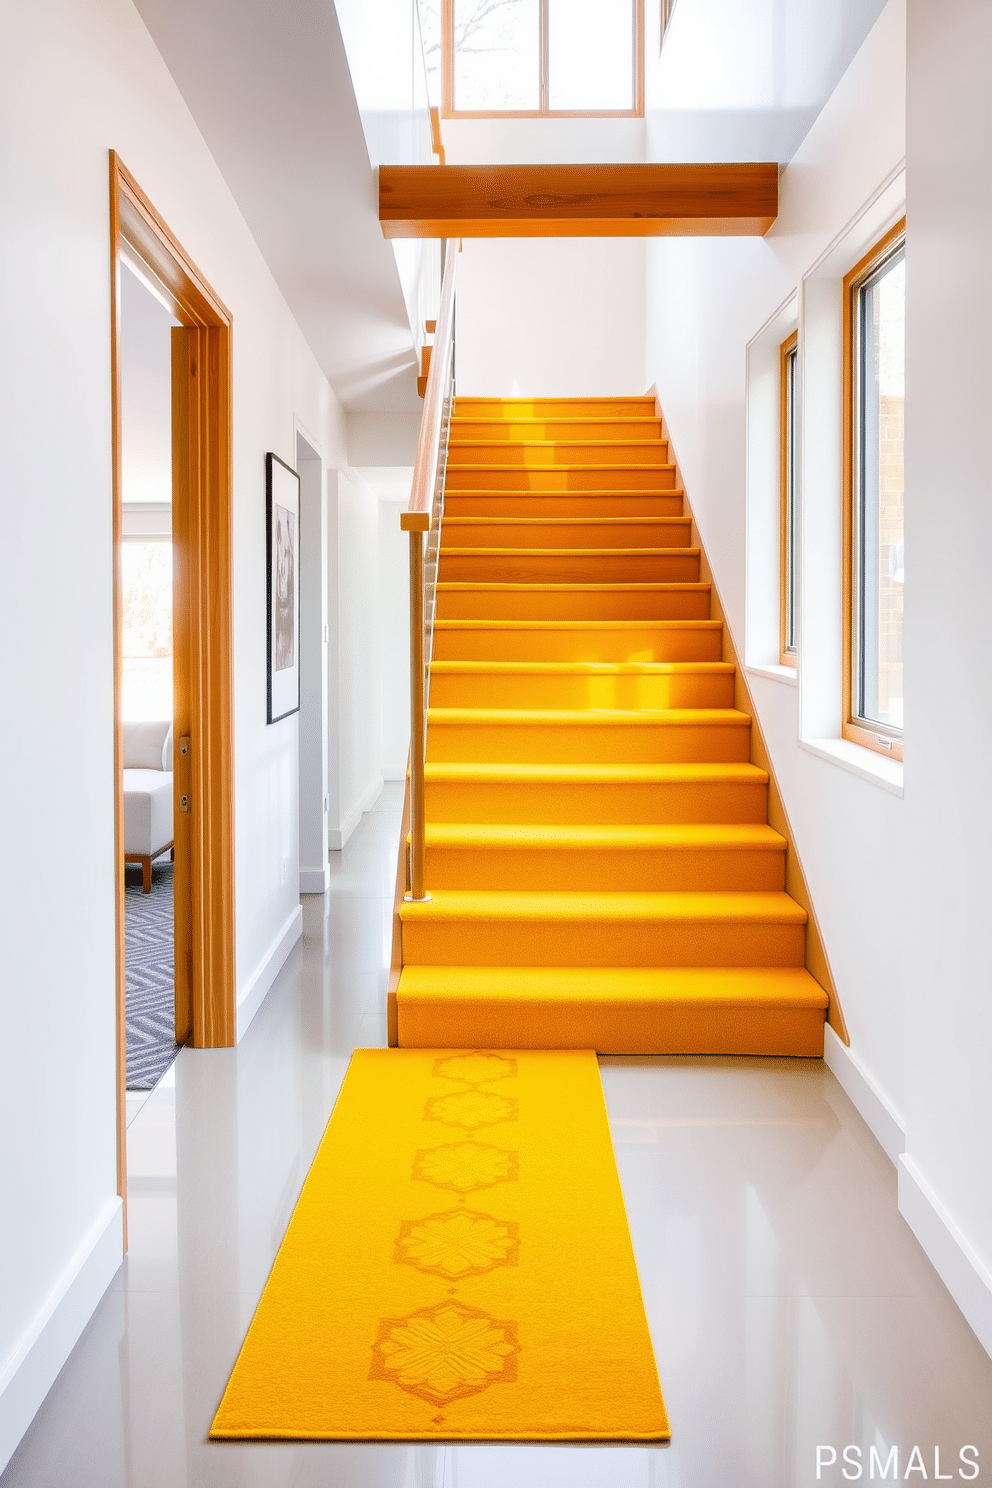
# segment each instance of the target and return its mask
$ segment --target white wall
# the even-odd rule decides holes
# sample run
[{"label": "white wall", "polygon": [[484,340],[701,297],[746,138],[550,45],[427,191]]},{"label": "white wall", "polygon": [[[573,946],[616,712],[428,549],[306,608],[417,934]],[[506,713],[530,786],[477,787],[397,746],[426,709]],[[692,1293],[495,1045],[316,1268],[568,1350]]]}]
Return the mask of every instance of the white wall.
[{"label": "white wall", "polygon": [[599,396],[640,395],[645,391],[644,346],[645,243],[638,239],[560,239],[466,240],[459,259],[456,298],[456,386],[462,396]]},{"label": "white wall", "polygon": [[[992,380],[992,308],[987,291],[992,223],[992,90],[992,10],[985,0],[948,0],[938,8],[908,0],[908,134],[906,546],[910,566],[906,613],[907,764],[906,815],[912,854],[906,896],[906,1157],[900,1179],[900,1204],[969,1317],[984,1319],[983,1344],[992,1353],[992,1189],[988,1179],[992,1146],[992,987],[987,942],[992,881],[987,844],[992,802],[988,760],[992,707],[989,687],[987,602],[992,538],[988,449]],[[961,1244],[937,1222],[943,1213]]]},{"label": "white wall", "polygon": [[[516,396],[602,396],[644,393],[644,307],[645,251],[642,239],[466,239],[458,263],[456,326],[456,389],[463,395]],[[563,119],[540,121],[539,127],[529,120],[444,120],[443,134],[448,163],[507,163],[640,161],[644,158],[645,125],[642,119]]]},{"label": "white wall", "polygon": [[[756,661],[768,638],[745,633],[747,522],[753,553],[761,511],[748,512],[747,365],[760,368],[761,330],[777,335],[799,297],[802,425],[800,649],[799,684],[752,669],[748,681],[804,867],[851,1037],[850,1056],[828,1036],[828,1056],[900,1160],[900,1205],[984,1344],[992,1352],[992,1194],[985,1179],[992,1136],[992,1084],[987,1077],[992,1015],[985,933],[992,884],[984,838],[990,814],[986,743],[990,726],[984,606],[992,534],[988,495],[987,434],[992,368],[992,315],[984,289],[992,214],[988,151],[992,117],[987,80],[992,48],[992,12],[978,0],[958,0],[948,9],[910,0],[907,145],[906,0],[890,0],[782,177],[780,218],[764,240],[654,241],[647,249],[647,374],[657,388],[739,654]],[[840,323],[842,275],[901,210],[907,188],[907,586],[905,646],[907,733],[904,789],[900,767],[824,735],[839,733],[840,609]],[[759,550],[750,581],[768,566]]]},{"label": "white wall", "polygon": [[379,618],[377,610],[379,546],[379,502],[358,471],[344,467],[337,473],[336,498],[329,498],[329,525],[335,530],[333,572],[329,586],[329,625],[337,630],[336,644],[332,633],[334,679],[328,690],[336,702],[337,728],[331,725],[329,773],[336,781],[337,816],[331,815],[329,838],[331,850],[341,849],[381,789]]},{"label": "white wall", "polygon": [[[115,1165],[115,1083],[111,472],[108,150],[114,146],[234,316],[234,552],[237,980],[243,1011],[255,1005],[291,941],[298,912],[297,721],[265,725],[265,450],[294,459],[294,416],[313,432],[331,463],[344,461],[343,415],[280,295],[182,99],[129,0],[40,0],[5,8],[0,64],[4,356],[0,376],[5,472],[0,578],[3,633],[24,643],[3,646],[3,693],[10,709],[1,747],[3,779],[17,784],[6,800],[0,894],[4,924],[0,985],[5,1029],[0,1061],[3,1299],[0,1320],[0,1463],[6,1460],[120,1258],[120,1226]],[[67,881],[58,854],[73,843],[78,870]],[[53,886],[61,873],[57,926],[53,934]],[[52,789],[70,769],[73,789]]]},{"label": "white wall", "polygon": [[383,777],[387,780],[405,780],[410,743],[409,534],[400,530],[400,515],[409,502],[410,471],[406,481],[407,491],[402,497],[390,496],[380,500],[378,608],[380,615],[380,676],[381,760]]}]

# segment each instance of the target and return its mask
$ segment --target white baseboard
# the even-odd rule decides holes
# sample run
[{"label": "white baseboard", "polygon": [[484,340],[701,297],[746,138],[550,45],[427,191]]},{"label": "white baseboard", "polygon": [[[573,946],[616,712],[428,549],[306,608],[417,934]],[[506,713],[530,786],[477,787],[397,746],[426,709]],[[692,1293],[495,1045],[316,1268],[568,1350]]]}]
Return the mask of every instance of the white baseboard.
[{"label": "white baseboard", "polygon": [[236,1037],[239,1043],[293,948],[302,935],[302,905],[296,904],[283,928],[275,938],[238,1000]]},{"label": "white baseboard", "polygon": [[824,1048],[824,1060],[891,1161],[896,1165],[905,1148],[905,1133],[901,1117],[857,1056],[827,1025],[825,1029]]},{"label": "white baseboard", "polygon": [[321,869],[300,869],[300,894],[323,894],[330,888],[330,867],[328,863]]},{"label": "white baseboard", "polygon": [[910,1157],[903,1153],[898,1163],[898,1207],[925,1252],[984,1349],[992,1357],[992,1275],[970,1244]]},{"label": "white baseboard", "polygon": [[122,1205],[119,1196],[109,1201],[53,1288],[20,1343],[0,1373],[0,1469],[2,1473],[121,1264],[123,1256]]},{"label": "white baseboard", "polygon": [[330,826],[328,835],[330,851],[341,851],[358,826],[362,817],[375,803],[383,788],[383,777],[379,773],[370,782],[359,802],[344,819],[339,827]]}]

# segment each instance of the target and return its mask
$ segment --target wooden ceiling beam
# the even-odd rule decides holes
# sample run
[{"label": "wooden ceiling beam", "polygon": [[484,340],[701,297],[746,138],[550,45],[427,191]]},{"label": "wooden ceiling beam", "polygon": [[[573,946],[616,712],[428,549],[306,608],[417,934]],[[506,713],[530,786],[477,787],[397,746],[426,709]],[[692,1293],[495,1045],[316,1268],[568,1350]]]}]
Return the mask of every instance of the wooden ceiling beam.
[{"label": "wooden ceiling beam", "polygon": [[385,238],[611,236],[763,236],[777,217],[779,171],[776,163],[719,164],[506,165],[381,166],[379,170],[379,218]]}]

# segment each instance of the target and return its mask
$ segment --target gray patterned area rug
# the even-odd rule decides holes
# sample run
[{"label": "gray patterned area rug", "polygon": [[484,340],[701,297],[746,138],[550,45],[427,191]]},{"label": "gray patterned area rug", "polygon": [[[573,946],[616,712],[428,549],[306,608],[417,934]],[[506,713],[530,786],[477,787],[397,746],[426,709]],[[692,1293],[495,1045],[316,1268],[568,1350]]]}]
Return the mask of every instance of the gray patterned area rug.
[{"label": "gray patterned area rug", "polygon": [[173,922],[173,864],[167,859],[153,865],[151,894],[142,894],[140,865],[127,865],[125,884],[126,1086],[128,1090],[151,1090],[175,1059],[179,1049],[174,1040],[174,945]]}]

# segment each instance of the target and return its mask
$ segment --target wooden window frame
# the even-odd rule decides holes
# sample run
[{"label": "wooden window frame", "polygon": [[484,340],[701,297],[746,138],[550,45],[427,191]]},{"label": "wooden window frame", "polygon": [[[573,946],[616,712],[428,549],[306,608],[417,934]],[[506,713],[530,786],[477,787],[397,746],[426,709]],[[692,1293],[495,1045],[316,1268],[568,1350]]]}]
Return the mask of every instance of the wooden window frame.
[{"label": "wooden window frame", "polygon": [[536,110],[503,110],[495,111],[454,109],[454,99],[453,0],[440,0],[441,22],[441,119],[505,119],[514,118],[553,119],[576,118],[635,118],[644,116],[644,0],[632,0],[634,8],[634,107],[626,110],[551,110],[546,106],[549,71],[549,0],[540,0],[540,94],[543,104]]},{"label": "wooden window frame", "polygon": [[[791,359],[798,358],[798,328],[780,344],[780,599],[779,660],[781,665],[797,668],[798,658],[797,645],[788,646],[788,626],[791,589],[791,602],[794,630],[798,588],[796,580],[796,490],[797,438],[795,395],[790,399],[789,364]],[[792,522],[789,521],[790,493],[792,497]],[[792,551],[790,568],[790,537]]]},{"label": "wooden window frame", "polygon": [[903,216],[853,267],[843,280],[843,599],[843,707],[841,732],[844,739],[894,760],[903,761],[903,731],[856,718],[853,708],[855,681],[855,646],[859,641],[856,619],[856,546],[857,532],[856,509],[860,471],[855,447],[858,431],[857,399],[860,395],[854,357],[860,354],[857,332],[857,299],[862,285],[906,236],[906,220]]}]

